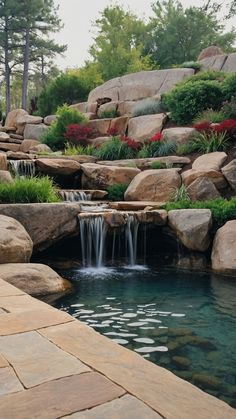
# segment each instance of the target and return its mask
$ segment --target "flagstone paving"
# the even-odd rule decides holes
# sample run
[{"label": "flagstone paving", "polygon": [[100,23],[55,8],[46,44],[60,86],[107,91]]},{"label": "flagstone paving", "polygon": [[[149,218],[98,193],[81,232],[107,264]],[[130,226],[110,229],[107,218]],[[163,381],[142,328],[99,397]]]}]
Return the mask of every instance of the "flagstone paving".
[{"label": "flagstone paving", "polygon": [[118,345],[67,314],[31,297],[0,279],[0,419],[51,419],[61,418],[80,419],[161,419],[236,419],[236,411],[225,403],[205,393],[194,386],[180,379],[168,371],[149,362],[133,352]]}]

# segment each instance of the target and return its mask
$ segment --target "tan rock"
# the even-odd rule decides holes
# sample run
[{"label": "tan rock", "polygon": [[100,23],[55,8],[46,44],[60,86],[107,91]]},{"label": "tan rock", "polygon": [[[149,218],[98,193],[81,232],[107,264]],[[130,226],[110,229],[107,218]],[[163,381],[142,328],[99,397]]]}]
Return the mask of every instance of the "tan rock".
[{"label": "tan rock", "polygon": [[43,158],[41,159],[37,159],[36,161],[36,165],[38,169],[41,173],[44,173],[50,175],[63,175],[68,176],[74,174],[80,170],[80,164],[77,162],[73,160],[69,160],[61,158],[53,159],[48,158],[48,159]]},{"label": "tan rock", "polygon": [[11,151],[7,151],[7,158],[10,160],[30,160],[34,158],[35,157],[31,155],[23,152],[21,151],[15,152]]},{"label": "tan rock", "polygon": [[93,129],[93,130],[95,134],[96,132],[97,136],[102,136],[106,135],[110,127],[111,123],[111,119],[97,119],[93,120],[90,120],[87,124],[88,127]]},{"label": "tan rock", "polygon": [[133,114],[133,112],[137,104],[137,101],[121,101],[120,103],[119,101],[117,112],[118,110],[119,115],[126,115],[131,117]]},{"label": "tan rock", "polygon": [[22,109],[17,109],[10,111],[7,115],[7,117],[5,123],[5,127],[12,127],[16,129],[17,127],[17,121],[16,123],[17,118],[28,115],[28,112]]},{"label": "tan rock", "polygon": [[176,127],[174,128],[168,128],[163,130],[162,133],[165,140],[169,140],[174,142],[178,145],[186,144],[187,143],[191,140],[193,139],[197,132],[194,128],[184,127]]},{"label": "tan rock", "polygon": [[[44,204],[13,204],[9,205],[5,204],[0,205],[0,213],[14,218],[21,223],[29,234],[33,242],[35,250],[44,250],[65,237],[71,236],[77,232],[78,214],[80,211],[80,205],[78,204],[61,203],[51,204]],[[13,260],[5,260],[4,263],[9,262],[16,262]],[[25,260],[21,260],[18,262],[25,262]]]},{"label": "tan rock", "polygon": [[92,103],[87,103],[86,110],[86,112],[90,113],[88,112],[90,112],[94,114],[97,114],[98,105],[97,101]]},{"label": "tan rock", "polygon": [[73,104],[69,106],[70,108],[75,109],[82,113],[86,113],[87,111],[87,102],[83,102],[79,103]]},{"label": "tan rock", "polygon": [[7,158],[5,153],[0,153],[0,170],[7,170]]},{"label": "tan rock", "polygon": [[23,153],[28,153],[32,147],[33,148],[35,146],[40,144],[40,142],[36,140],[24,139],[26,140],[23,140],[20,146],[20,151],[25,152]]},{"label": "tan rock", "polygon": [[219,229],[216,234],[214,239],[211,259],[212,261],[212,266],[213,270],[220,273],[233,275],[236,276],[236,220],[232,220],[227,222],[224,226]]},{"label": "tan rock", "polygon": [[56,121],[57,117],[57,115],[49,115],[45,117],[43,121],[44,124],[49,126],[54,122]]},{"label": "tan rock", "polygon": [[108,213],[104,213],[104,219],[107,225],[112,228],[118,228],[126,224],[125,218],[123,214],[119,212],[106,212]]},{"label": "tan rock", "polygon": [[101,118],[102,114],[105,112],[115,112],[117,111],[119,102],[117,101],[112,101],[101,105],[98,110],[97,115],[98,113],[99,118]]},{"label": "tan rock", "polygon": [[236,191],[236,159],[234,159],[227,165],[222,168],[222,172],[225,177],[234,191]]},{"label": "tan rock", "polygon": [[[0,183],[12,183],[14,182],[12,176],[10,172],[6,170],[0,170]],[[1,204],[1,200],[0,202]]]},{"label": "tan rock", "polygon": [[128,185],[137,174],[140,173],[140,170],[136,168],[123,168],[123,167],[99,165],[94,163],[89,163],[85,164],[81,164],[81,168],[83,172],[82,181],[82,187],[85,189],[107,189],[107,187],[116,184],[126,184]]},{"label": "tan rock", "polygon": [[10,135],[4,132],[0,132],[0,142],[9,142],[10,140]]},{"label": "tan rock", "polygon": [[148,158],[132,159],[128,159],[109,161],[97,161],[97,164],[107,165],[111,165],[123,167],[136,167],[140,169],[141,170],[152,169],[152,165],[155,163],[159,163],[163,165],[163,168],[171,168],[176,165],[179,166],[183,166],[191,163],[190,159],[186,157],[172,156],[167,156],[165,157]]},{"label": "tan rock", "polygon": [[210,153],[202,155],[195,160],[192,165],[192,169],[201,171],[202,170],[216,170],[216,171],[220,170],[220,169],[227,158],[227,154],[223,152],[212,152],[214,153]]},{"label": "tan rock", "polygon": [[219,192],[210,178],[205,177],[202,177],[198,178],[189,185],[187,189],[187,192],[192,202],[193,201],[203,201],[207,200],[220,198],[221,196]]},{"label": "tan rock", "polygon": [[47,125],[43,124],[26,124],[24,131],[24,139],[30,139],[40,141],[43,135],[49,128]]},{"label": "tan rock", "polygon": [[150,201],[165,202],[170,200],[173,193],[175,189],[180,187],[181,183],[181,177],[176,169],[161,169],[157,170],[147,170],[137,175],[130,184],[128,188],[125,193],[125,201]]},{"label": "tan rock", "polygon": [[108,136],[104,137],[98,137],[93,139],[89,139],[88,142],[90,144],[94,145],[96,147],[101,145],[110,141],[112,137]]},{"label": "tan rock", "polygon": [[212,46],[210,46],[202,50],[199,55],[197,61],[202,60],[206,58],[213,57],[224,54],[223,50],[219,47],[214,45]]},{"label": "tan rock", "polygon": [[68,290],[72,287],[69,281],[62,278],[54,271],[48,266],[42,264],[30,263],[7,263],[5,264],[0,264],[0,277],[7,282],[11,284],[30,295],[35,296],[40,296],[53,294],[60,293],[64,292]]},{"label": "tan rock", "polygon": [[222,68],[222,71],[227,73],[236,72],[236,54],[235,52],[233,53],[228,55],[228,56]]},{"label": "tan rock", "polygon": [[[34,145],[30,148],[29,152],[34,153],[52,153],[52,151],[50,147],[45,144],[39,143],[38,145]],[[23,140],[26,141],[28,140]],[[34,141],[36,141],[35,139]]]},{"label": "tan rock", "polygon": [[9,143],[0,142],[0,150],[7,151],[11,151],[16,152],[20,150],[20,146],[19,144]]},{"label": "tan rock", "polygon": [[126,132],[128,124],[129,118],[130,117],[124,116],[120,116],[122,117],[115,118],[111,120],[110,129],[114,129],[116,130],[118,134],[124,135]]},{"label": "tan rock", "polygon": [[128,136],[138,141],[143,142],[146,140],[150,139],[152,137],[157,133],[162,130],[164,124],[167,119],[167,118],[166,114],[157,114],[155,115],[148,115],[136,117],[129,120],[128,129]]},{"label": "tan rock", "polygon": [[14,393],[23,390],[23,387],[21,383],[15,373],[13,369],[14,368],[9,367],[5,368],[0,368],[0,396],[7,394]]},{"label": "tan rock", "polygon": [[43,120],[43,118],[38,116],[28,115],[24,115],[20,116],[17,116],[16,121],[17,130],[17,134],[22,134],[24,133],[25,125],[28,124],[41,124]]},{"label": "tan rock", "polygon": [[202,71],[207,71],[211,70],[216,71],[222,71],[224,64],[227,58],[227,56],[226,54],[222,54],[220,55],[214,56],[205,58],[200,61]]},{"label": "tan rock", "polygon": [[165,203],[159,203],[151,201],[119,201],[115,202],[109,202],[109,208],[114,209],[121,211],[141,211],[143,210],[148,211],[152,211],[157,209],[162,208]]},{"label": "tan rock", "polygon": [[33,245],[32,241],[29,235],[23,226],[19,222],[14,219],[4,215],[0,215],[0,263],[14,263],[29,262],[32,253]]},{"label": "tan rock", "polygon": [[146,210],[145,208],[145,211],[142,211],[138,212],[136,216],[140,223],[146,224],[150,224],[155,225],[162,226],[167,224],[167,211],[163,210]]},{"label": "tan rock", "polygon": [[88,103],[96,102],[99,98],[109,98],[113,101],[134,101],[170,91],[174,86],[177,83],[185,78],[194,74],[194,70],[190,69],[171,69],[169,70],[162,70],[146,71],[130,74],[107,81],[102,85],[97,87],[92,91],[90,93],[88,99]]},{"label": "tan rock", "polygon": [[197,170],[191,169],[182,173],[182,179],[185,186],[189,186],[192,182],[198,178],[202,177],[206,177],[210,179],[213,182],[217,189],[222,189],[226,187],[227,187],[227,183],[224,177],[221,172],[214,170]]},{"label": "tan rock", "polygon": [[181,210],[177,210],[169,211],[168,216],[168,221],[170,226],[177,234],[183,245],[192,250],[199,251],[205,251],[208,249],[210,242],[209,233],[212,223],[212,218],[211,211],[207,209],[185,209]]},{"label": "tan rock", "polygon": [[95,113],[91,112],[87,112],[83,113],[83,114],[87,120],[93,120],[97,119],[97,115]]}]

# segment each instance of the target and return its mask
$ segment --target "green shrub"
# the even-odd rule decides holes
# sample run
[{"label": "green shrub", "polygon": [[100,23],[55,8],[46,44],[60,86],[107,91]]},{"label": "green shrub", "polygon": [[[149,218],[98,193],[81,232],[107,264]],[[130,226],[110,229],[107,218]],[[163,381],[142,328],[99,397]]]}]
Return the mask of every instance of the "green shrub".
[{"label": "green shrub", "polygon": [[35,178],[16,178],[14,182],[9,184],[5,183],[0,183],[0,203],[40,203],[61,202],[57,193],[57,189],[53,186],[53,182],[49,177],[45,177],[39,178],[33,177]]},{"label": "green shrub", "polygon": [[108,193],[108,199],[112,201],[119,201],[124,200],[124,196],[125,192],[127,189],[128,185],[126,184],[115,184],[111,186],[110,185],[107,189]]},{"label": "green shrub", "polygon": [[217,123],[221,122],[226,119],[225,115],[223,111],[223,110],[216,111],[211,109],[208,109],[198,114],[196,118],[194,118],[193,123],[196,124],[201,123],[206,121],[212,123]]},{"label": "green shrub", "polygon": [[110,110],[104,111],[100,114],[99,119],[112,119],[118,117],[119,115],[117,111],[118,110],[112,109],[114,110]]},{"label": "green shrub", "polygon": [[172,195],[172,199],[171,199],[173,202],[190,201],[190,197],[187,191],[187,189],[185,185],[183,183],[180,187],[175,189]]},{"label": "green shrub", "polygon": [[90,90],[90,87],[85,84],[82,78],[80,78],[79,74],[73,74],[69,72],[62,74],[49,84],[41,93],[38,100],[38,114],[44,117],[45,116],[56,113],[58,107],[63,105],[65,102],[69,105],[78,102],[82,102],[87,100],[87,97]]},{"label": "green shrub", "polygon": [[221,109],[221,113],[222,111],[226,119],[236,119],[236,99],[232,96],[230,101],[225,101],[223,104],[222,108]]},{"label": "green shrub", "polygon": [[151,164],[151,169],[158,169],[156,170],[160,169],[164,169],[166,168],[166,164],[158,161],[154,162]]},{"label": "green shrub", "polygon": [[165,96],[165,101],[167,104],[171,113],[171,116],[174,121],[179,124],[187,124],[191,122],[195,116],[204,110],[211,108],[214,110],[216,110],[220,108],[224,98],[223,93],[223,89],[220,83],[216,81],[202,80],[193,82],[189,82],[182,84],[177,85],[172,91]]},{"label": "green shrub", "polygon": [[203,132],[198,134],[190,143],[193,151],[202,153],[204,154],[219,151],[224,151],[228,148],[229,144],[229,138],[226,132],[219,132],[212,131],[208,132]]},{"label": "green shrub", "polygon": [[192,142],[188,142],[190,143],[183,144],[178,146],[176,152],[177,155],[180,156],[188,155],[194,153],[196,151],[195,146]]},{"label": "green shrub", "polygon": [[230,100],[232,97],[236,97],[236,73],[231,73],[233,74],[229,74],[225,79],[223,83],[223,89],[225,97],[226,100]]},{"label": "green shrub", "polygon": [[64,151],[64,155],[68,156],[79,155],[93,155],[95,151],[94,147],[93,145],[81,146],[83,145],[74,146],[76,145],[71,145],[68,143],[66,143],[66,146]]},{"label": "green shrub", "polygon": [[166,112],[167,110],[166,106],[164,104],[161,100],[149,99],[145,99],[136,104],[133,111],[133,116],[136,117],[144,115],[156,114]]},{"label": "green shrub", "polygon": [[224,72],[218,71],[210,70],[208,71],[200,72],[195,75],[191,76],[186,78],[180,82],[179,82],[177,86],[182,85],[184,85],[188,83],[197,83],[200,81],[216,81],[220,83],[222,83],[225,79],[226,76]]},{"label": "green shrub", "polygon": [[118,137],[111,137],[113,138],[109,141],[103,144],[95,151],[95,155],[101,160],[108,160],[127,159],[131,159],[135,157],[136,155],[136,150],[135,150],[128,146],[127,142],[123,141]]},{"label": "green shrub", "polygon": [[66,141],[64,134],[66,133],[66,127],[71,124],[78,124],[87,122],[87,119],[78,111],[66,105],[64,105],[58,109],[57,114],[57,118],[42,137],[42,142],[46,144],[54,151],[61,150],[64,148]]},{"label": "green shrub", "polygon": [[180,68],[191,68],[195,70],[195,71],[199,71],[201,68],[201,64],[198,62],[192,61],[188,61],[190,62],[185,62],[180,65]]},{"label": "green shrub", "polygon": [[176,202],[170,202],[165,205],[165,208],[167,211],[179,209],[189,209],[187,208],[196,209],[209,209],[212,211],[212,215],[215,222],[221,224],[229,220],[236,219],[236,197],[231,198],[233,199],[228,200],[221,198],[213,200],[192,202],[187,200]]},{"label": "green shrub", "polygon": [[167,156],[175,153],[176,149],[176,143],[170,140],[159,140],[161,141],[150,142],[146,143],[139,152],[138,155],[139,158],[143,158],[160,157]]}]

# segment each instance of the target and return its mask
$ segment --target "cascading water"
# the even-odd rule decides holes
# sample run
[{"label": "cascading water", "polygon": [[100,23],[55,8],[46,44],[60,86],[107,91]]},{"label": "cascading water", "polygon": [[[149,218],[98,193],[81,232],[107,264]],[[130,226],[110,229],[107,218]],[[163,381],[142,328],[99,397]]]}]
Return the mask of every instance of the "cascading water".
[{"label": "cascading water", "polygon": [[80,223],[81,251],[82,249],[82,260],[83,266],[91,267],[94,261],[97,268],[101,268],[103,265],[105,249],[105,243],[107,228],[103,217],[99,215],[98,216],[86,217],[81,217],[79,221]]},{"label": "cascading water", "polygon": [[68,191],[62,190],[60,193],[60,194],[62,198],[65,202],[73,202],[90,201],[91,199],[91,194],[83,191],[72,191],[74,190]]},{"label": "cascading water", "polygon": [[137,242],[138,236],[139,222],[137,218],[133,215],[129,214],[127,216],[127,223],[125,227],[125,234],[127,251],[127,255],[129,260],[129,265],[133,267],[136,263],[137,253]]},{"label": "cascading water", "polygon": [[13,173],[15,176],[34,177],[35,175],[36,170],[35,167],[35,163],[34,161],[29,159],[30,160],[10,160],[9,163],[10,169]]}]

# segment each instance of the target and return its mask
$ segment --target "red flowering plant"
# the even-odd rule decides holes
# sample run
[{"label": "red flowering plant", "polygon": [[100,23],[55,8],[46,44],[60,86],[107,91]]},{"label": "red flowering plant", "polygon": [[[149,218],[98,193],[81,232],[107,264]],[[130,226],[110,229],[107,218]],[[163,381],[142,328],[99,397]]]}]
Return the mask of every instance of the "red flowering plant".
[{"label": "red flowering plant", "polygon": [[89,137],[92,133],[93,129],[84,124],[71,124],[66,127],[66,131],[64,135],[64,136],[69,142],[74,144],[77,145],[83,145],[83,146],[87,145],[87,141]]},{"label": "red flowering plant", "polygon": [[139,151],[142,147],[142,144],[139,142],[134,140],[127,136],[121,136],[121,141],[125,142],[129,148],[130,148],[135,151]]},{"label": "red flowering plant", "polygon": [[112,127],[108,129],[107,132],[108,135],[114,137],[118,135],[118,129],[116,127]]},{"label": "red flowering plant", "polygon": [[155,142],[162,141],[163,139],[163,134],[160,132],[156,133],[150,140],[150,142]]},{"label": "red flowering plant", "polygon": [[211,127],[211,123],[208,121],[204,121],[193,125],[193,129],[194,127],[197,131],[202,132],[210,132],[212,128]]},{"label": "red flowering plant", "polygon": [[236,137],[236,120],[232,119],[227,119],[229,120],[225,120],[218,124],[213,126],[213,130],[216,132],[220,133],[225,132],[231,137]]}]

